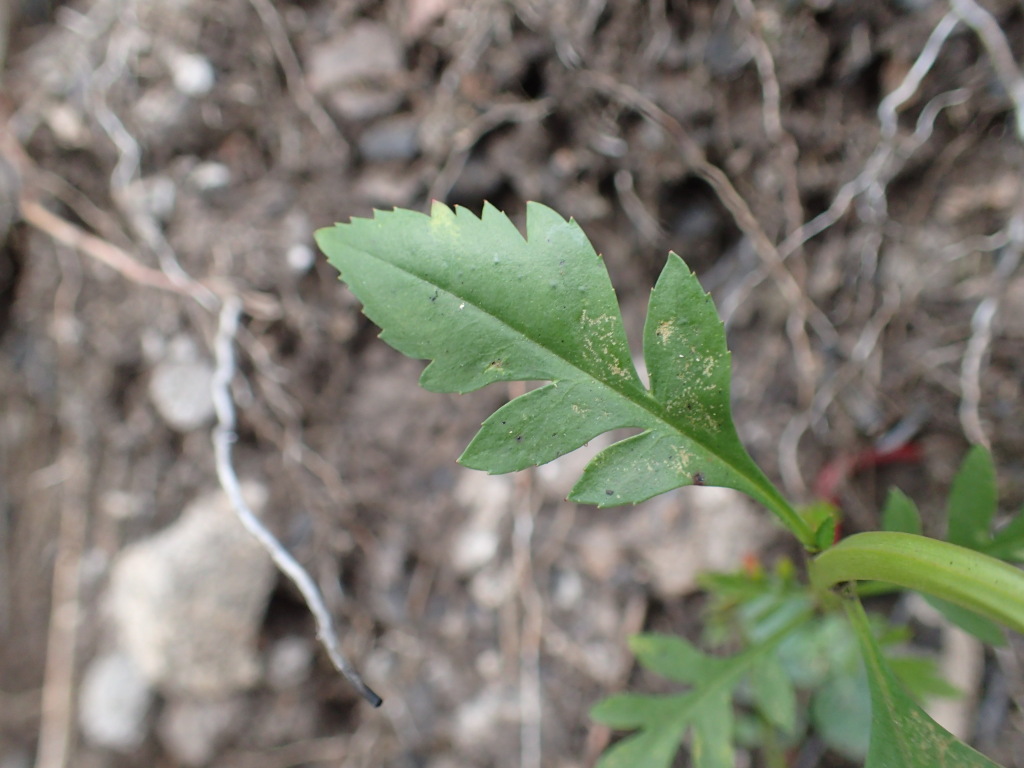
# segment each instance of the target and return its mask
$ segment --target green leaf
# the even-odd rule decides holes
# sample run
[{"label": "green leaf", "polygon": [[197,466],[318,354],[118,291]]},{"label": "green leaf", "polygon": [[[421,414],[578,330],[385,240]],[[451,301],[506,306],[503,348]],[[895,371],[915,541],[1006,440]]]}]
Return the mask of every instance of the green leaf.
[{"label": "green leaf", "polygon": [[627,694],[613,696],[592,707],[591,718],[616,729],[638,731],[611,746],[601,757],[597,768],[669,768],[687,732],[691,731],[690,748],[694,768],[732,768],[734,761],[732,739],[733,714],[731,698],[734,688],[773,652],[786,637],[808,621],[809,611],[805,611],[764,641],[733,657],[721,658],[704,654],[689,643],[663,635],[640,635],[631,639],[631,645],[645,667],[692,685],[687,692],[668,696]]},{"label": "green leaf", "polygon": [[826,614],[815,621],[809,622],[789,635],[779,646],[778,657],[788,675],[798,688],[809,689],[819,687],[827,677],[833,664],[835,650],[842,647],[844,638],[841,633],[846,628],[840,625],[840,617],[834,614]]},{"label": "green leaf", "polygon": [[889,492],[881,515],[881,526],[882,530],[916,534],[922,534],[922,526],[920,514],[915,503],[899,489],[893,487]]},{"label": "green leaf", "polygon": [[693,719],[693,733],[691,741],[691,759],[695,768],[734,768],[735,760],[732,742],[733,714],[730,690],[716,690],[709,698],[706,704],[697,711]]},{"label": "green leaf", "polygon": [[834,518],[830,518],[822,521],[814,533],[815,549],[819,551],[827,548],[835,542],[838,521]]},{"label": "green leaf", "polygon": [[1003,631],[997,623],[963,607],[930,595],[923,595],[927,602],[942,614],[947,620],[986,643],[995,646],[1001,646],[1007,644]]},{"label": "green leaf", "polygon": [[801,517],[814,532],[815,549],[819,551],[827,548],[835,543],[835,536],[840,518],[840,512],[836,506],[827,501],[819,501],[812,504],[802,507],[798,511]]},{"label": "green leaf", "polygon": [[714,674],[724,662],[720,659],[706,655],[691,644],[681,638],[668,635],[650,633],[630,637],[630,647],[643,667],[671,680],[689,684],[698,684]]},{"label": "green leaf", "polygon": [[631,694],[625,694],[611,697],[597,704],[590,712],[592,719],[618,729],[641,728],[640,732],[617,743],[603,753],[597,764],[598,768],[630,768],[641,765],[657,768],[670,766],[688,726],[693,707],[688,695],[668,697],[655,697]]},{"label": "green leaf", "polygon": [[550,383],[511,401],[487,419],[460,459],[467,466],[499,474],[547,462],[612,429],[632,427],[643,431],[607,448],[588,465],[569,498],[601,507],[633,503],[687,484],[721,485],[744,491],[770,508],[808,547],[813,547],[812,532],[754,463],[740,443],[729,412],[730,362],[722,325],[709,298],[680,258],[671,253],[651,296],[644,332],[644,355],[652,385],[646,390],[633,365],[614,291],[603,263],[576,223],[539,204],[528,203],[525,240],[505,215],[488,204],[479,219],[468,210],[435,203],[430,216],[410,211],[376,212],[373,219],[358,219],[316,232],[317,243],[364,306],[365,314],[382,328],[381,338],[408,356],[433,360],[422,373],[421,384],[432,391],[467,392],[498,381],[545,381]]},{"label": "green leaf", "polygon": [[856,633],[866,667],[871,698],[871,727],[870,744],[865,768],[999,768],[996,764],[954,737],[931,719],[902,689],[887,664],[872,634],[867,617],[859,601],[847,599],[845,606],[847,615]]},{"label": "green leaf", "polygon": [[822,739],[832,748],[853,760],[863,760],[868,750],[872,705],[862,669],[852,669],[829,675],[814,693],[811,702],[811,721]]},{"label": "green leaf", "polygon": [[994,466],[989,452],[983,446],[975,446],[970,449],[953,481],[947,506],[948,518],[948,540],[952,543],[976,549],[983,548],[990,540],[990,528],[997,509],[997,492]]},{"label": "green leaf", "polygon": [[1024,508],[1002,528],[994,534],[990,542],[981,548],[986,554],[1007,561],[1019,563],[1024,563]]},{"label": "green leaf", "polygon": [[917,701],[931,697],[959,698],[964,695],[961,691],[942,677],[934,659],[911,656],[896,656],[886,655],[886,661],[890,669],[899,681]]},{"label": "green leaf", "polygon": [[776,655],[768,655],[758,662],[751,671],[750,677],[753,700],[761,716],[785,734],[792,734],[796,728],[796,693],[792,682]]},{"label": "green leaf", "polygon": [[621,740],[606,751],[598,763],[598,768],[632,768],[641,764],[647,768],[669,768],[688,729],[692,727],[691,754],[695,768],[730,768],[733,764],[731,737],[731,691],[753,659],[749,652],[727,660],[704,658],[722,663],[714,666],[714,672],[688,693],[671,696],[650,696],[631,694],[614,696],[596,705],[591,711],[591,718],[616,729],[639,729],[638,733]]},{"label": "green leaf", "polygon": [[[600,702],[592,708],[590,714],[593,719],[610,727],[621,730],[634,729],[669,724],[677,718],[678,714],[688,706],[690,696],[686,694],[670,696],[656,696],[626,693],[611,696]],[[679,732],[681,737],[686,724],[685,718]]]}]

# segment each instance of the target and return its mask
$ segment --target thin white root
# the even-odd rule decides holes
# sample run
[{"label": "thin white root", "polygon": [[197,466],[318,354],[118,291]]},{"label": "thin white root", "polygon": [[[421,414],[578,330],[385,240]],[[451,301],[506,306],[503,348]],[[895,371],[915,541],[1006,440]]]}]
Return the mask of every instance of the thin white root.
[{"label": "thin white root", "polygon": [[339,639],[329,612],[317,586],[306,571],[259,520],[244,500],[239,481],[232,462],[232,445],[236,438],[236,419],[234,403],[230,393],[230,385],[235,372],[234,342],[243,305],[237,296],[229,295],[223,299],[214,347],[216,365],[212,385],[212,390],[217,420],[213,435],[216,469],[219,480],[240,521],[269,554],[279,570],[289,578],[301,593],[317,624],[317,636],[337,670],[343,674],[363,697],[376,708],[382,704],[382,699],[365,682],[341,652]]}]

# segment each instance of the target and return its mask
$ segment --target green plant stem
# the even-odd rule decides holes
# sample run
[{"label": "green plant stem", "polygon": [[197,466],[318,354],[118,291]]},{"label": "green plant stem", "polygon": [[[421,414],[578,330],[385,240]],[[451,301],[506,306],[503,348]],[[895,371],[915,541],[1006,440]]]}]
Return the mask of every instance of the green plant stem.
[{"label": "green plant stem", "polygon": [[810,552],[818,551],[818,546],[815,539],[815,532],[799,513],[778,492],[773,485],[769,482],[764,490],[765,496],[762,501],[798,539],[805,549]]},{"label": "green plant stem", "polygon": [[879,596],[893,594],[901,591],[901,587],[890,583],[874,581],[868,581],[856,585],[855,594],[861,599]]},{"label": "green plant stem", "polygon": [[853,535],[816,557],[810,564],[810,578],[815,590],[824,591],[839,583],[862,580],[882,581],[930,594],[973,611],[1019,632],[1024,632],[1024,572],[1006,563],[976,551],[935,539],[913,534],[890,532],[872,532]]},{"label": "green plant stem", "polygon": [[762,753],[769,768],[788,768],[789,764],[787,758],[784,747],[780,746],[777,729],[769,723],[765,723],[765,743],[762,748]]}]

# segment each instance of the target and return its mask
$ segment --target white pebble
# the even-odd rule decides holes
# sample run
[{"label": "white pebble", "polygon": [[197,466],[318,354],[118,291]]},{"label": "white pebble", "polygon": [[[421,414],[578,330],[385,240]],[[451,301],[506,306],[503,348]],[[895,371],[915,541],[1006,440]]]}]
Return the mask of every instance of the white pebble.
[{"label": "white pebble", "polygon": [[181,52],[177,52],[169,57],[169,64],[174,85],[179,92],[187,96],[193,97],[205,95],[211,91],[215,82],[215,72],[210,61],[201,55]]},{"label": "white pebble", "polygon": [[296,243],[289,247],[286,253],[286,258],[288,266],[295,274],[302,274],[309,271],[315,262],[316,254],[311,247],[303,243]]},{"label": "white pebble", "polygon": [[232,180],[231,170],[225,164],[214,162],[203,162],[193,168],[187,177],[193,186],[201,191],[211,191],[225,188],[229,186]]},{"label": "white pebble", "polygon": [[79,700],[79,718],[82,731],[86,738],[95,745],[119,751],[126,752],[140,745],[146,733],[145,723],[151,699],[151,692],[145,680],[126,654],[118,652],[96,658],[88,665],[81,686]]},{"label": "white pebble", "polygon": [[212,366],[202,361],[181,361],[165,360],[157,365],[153,372],[149,390],[154,405],[167,424],[177,431],[186,433],[202,426],[215,414],[211,389],[213,374]]}]

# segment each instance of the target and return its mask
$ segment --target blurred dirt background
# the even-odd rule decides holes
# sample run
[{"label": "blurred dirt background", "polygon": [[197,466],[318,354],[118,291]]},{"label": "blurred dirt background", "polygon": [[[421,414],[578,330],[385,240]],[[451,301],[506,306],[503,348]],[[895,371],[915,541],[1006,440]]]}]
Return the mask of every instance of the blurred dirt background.
[{"label": "blurred dirt background", "polygon": [[[792,550],[760,510],[719,489],[686,489],[632,509],[592,511],[562,501],[584,461],[574,455],[522,476],[486,478],[454,463],[482,419],[516,390],[441,397],[416,388],[421,365],[387,349],[311,243],[313,229],[394,205],[425,210],[432,198],[476,209],[487,199],[522,223],[525,200],[539,200],[578,220],[605,256],[635,340],[648,293],[669,248],[683,256],[712,293],[729,327],[736,421],[750,452],[796,501],[810,501],[823,466],[889,441],[915,440],[920,460],[857,472],[838,488],[848,532],[874,527],[885,488],[897,483],[935,520],[955,468],[970,442],[994,449],[1005,513],[1024,501],[1024,195],[1024,4],[1013,0],[691,0],[293,0],[7,1],[0,16],[3,48],[0,240],[0,767],[371,766],[590,766],[612,735],[587,720],[588,707],[635,677],[625,637],[646,627],[699,637],[701,601],[694,574]],[[227,339],[239,357],[231,390],[239,415],[234,464],[252,506],[316,578],[340,627],[345,651],[387,702],[373,711],[329,665],[299,594],[249,541],[218,491],[212,443],[214,350],[221,299],[242,299],[242,327]],[[1024,765],[1019,645],[994,653],[935,629],[933,646],[969,695],[947,714],[953,727],[1007,767]],[[793,767],[849,765],[811,738],[791,756]]]}]

